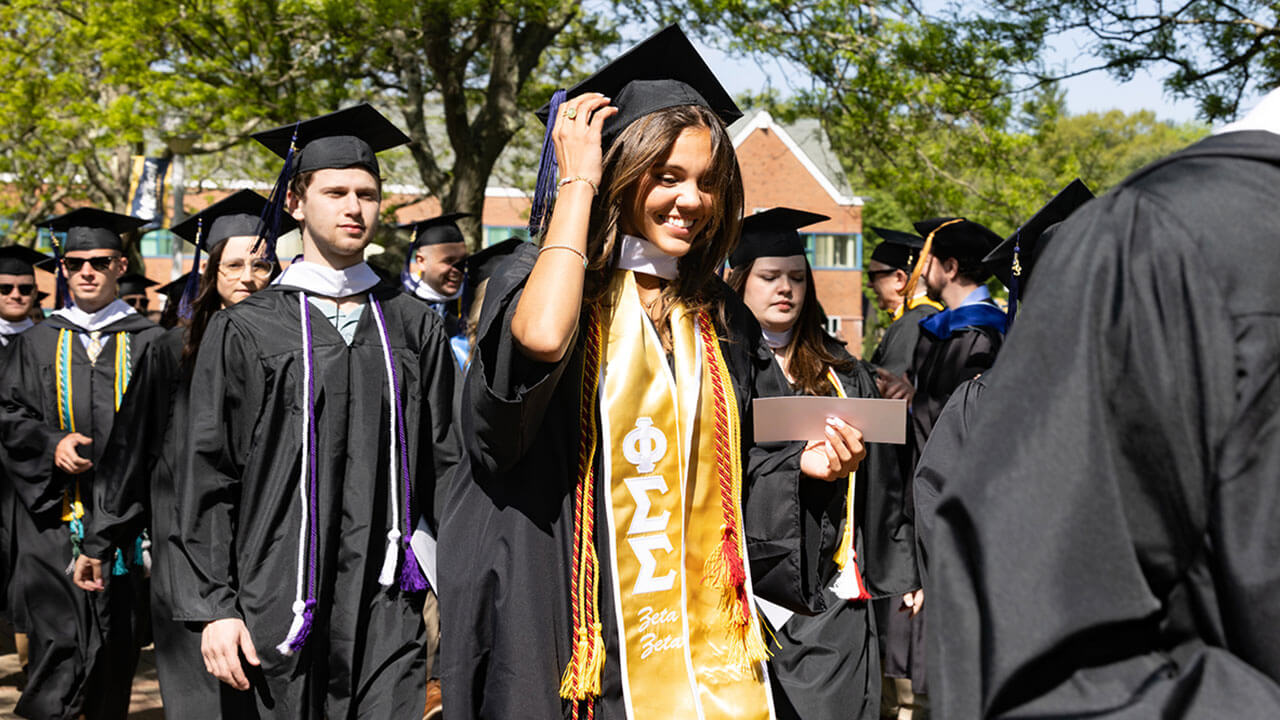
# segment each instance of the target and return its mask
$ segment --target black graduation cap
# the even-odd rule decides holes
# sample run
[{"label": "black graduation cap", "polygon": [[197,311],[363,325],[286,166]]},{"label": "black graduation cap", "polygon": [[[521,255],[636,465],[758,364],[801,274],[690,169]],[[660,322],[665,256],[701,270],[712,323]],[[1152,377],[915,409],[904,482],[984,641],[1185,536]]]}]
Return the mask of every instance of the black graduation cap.
[{"label": "black graduation cap", "polygon": [[[196,245],[199,251],[208,252],[215,246],[231,237],[246,236],[257,236],[268,204],[268,199],[250,190],[240,190],[213,204],[171,228],[171,232]],[[281,217],[281,232],[287,232],[295,228],[297,224],[291,216],[285,215]]]},{"label": "black graduation cap", "polygon": [[193,270],[173,280],[166,284],[160,286],[155,290],[160,294],[166,297],[168,302],[178,302],[184,291],[190,279],[194,276],[198,279],[199,274],[197,270]]},{"label": "black graduation cap", "polygon": [[525,242],[522,238],[514,236],[479,251],[471,255],[466,261],[467,280],[470,287],[475,288],[483,281],[491,277],[501,266],[503,261]]},{"label": "black graduation cap", "polygon": [[1057,194],[1033,216],[987,255],[984,260],[1007,287],[1014,288],[1015,275],[1019,285],[1024,289],[1035,262],[1047,240],[1046,232],[1055,225],[1065,220],[1077,209],[1093,198],[1093,194],[1080,179],[1076,178]]},{"label": "black graduation cap", "polygon": [[563,100],[587,92],[598,92],[608,97],[619,112],[604,122],[602,130],[602,146],[607,151],[620,133],[637,120],[653,112],[682,105],[696,105],[710,109],[727,125],[742,117],[742,112],[679,27],[675,24],[664,28],[632,48],[568,91],[557,90],[549,102],[535,113],[546,126],[541,161],[530,214],[530,234],[535,235],[541,232],[554,193],[556,164],[552,137],[553,120]]},{"label": "black graduation cap", "polygon": [[63,232],[66,236],[64,241],[60,243],[55,238],[54,243],[55,253],[60,257],[67,252],[74,251],[105,249],[122,251],[121,235],[141,227],[148,221],[143,219],[93,208],[79,208],[68,213],[48,219],[36,225],[57,232]]},{"label": "black graduation cap", "polygon": [[288,160],[291,148],[294,150],[293,174],[322,169],[360,167],[367,169],[375,176],[380,176],[376,153],[408,143],[411,139],[368,103],[362,103],[342,110],[254,134],[253,138],[279,156]]},{"label": "black graduation cap", "polygon": [[980,260],[1004,240],[998,234],[979,223],[963,218],[944,217],[917,222],[912,225],[921,235],[927,238],[933,233],[930,253],[938,257],[971,258]]},{"label": "black graduation cap", "polygon": [[[671,24],[644,40],[568,91],[567,98],[590,92],[597,92],[611,98],[611,104],[620,110],[615,116],[605,121],[602,133],[603,143],[606,149],[626,127],[647,114],[670,107],[685,105],[697,105],[713,110],[727,126],[742,116],[741,111],[678,25]],[[537,115],[546,125],[552,116],[552,102],[537,110]]]},{"label": "black graduation cap", "polygon": [[829,219],[826,215],[785,207],[778,207],[746,217],[743,221],[741,238],[737,246],[730,256],[730,265],[735,268],[744,268],[756,259],[762,257],[785,257],[805,254],[805,245],[799,236],[797,229]]},{"label": "black graduation cap", "polygon": [[415,247],[449,243],[464,243],[465,239],[455,221],[464,218],[473,216],[468,213],[448,213],[430,219],[396,225],[398,229],[414,231],[414,239],[410,247],[411,252]]},{"label": "black graduation cap", "polygon": [[119,278],[118,283],[118,295],[121,296],[142,294],[146,294],[147,288],[160,284],[139,273],[127,273]]},{"label": "black graduation cap", "polygon": [[871,226],[870,230],[883,239],[872,252],[870,259],[900,270],[910,273],[924,244],[924,238],[912,233]]},{"label": "black graduation cap", "polygon": [[20,245],[9,245],[0,247],[0,274],[21,275],[34,275],[34,268],[36,264],[52,259],[42,253]]}]

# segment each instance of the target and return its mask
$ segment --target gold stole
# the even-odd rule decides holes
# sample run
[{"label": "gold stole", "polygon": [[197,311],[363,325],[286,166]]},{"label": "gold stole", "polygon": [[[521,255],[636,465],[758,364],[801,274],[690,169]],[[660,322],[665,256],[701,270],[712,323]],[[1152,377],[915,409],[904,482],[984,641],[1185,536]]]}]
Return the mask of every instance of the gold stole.
[{"label": "gold stole", "polygon": [[[724,605],[725,590],[702,579],[708,558],[721,544],[724,508],[717,467],[713,389],[698,320],[678,306],[671,316],[674,356],[674,377],[659,338],[640,303],[632,272],[616,272],[611,315],[605,331],[600,391],[602,450],[607,481],[610,554],[619,629],[621,672],[628,717],[635,719],[765,719],[773,717],[764,664],[745,659],[741,631],[724,620],[735,609]],[[745,633],[760,632],[753,612]],[[715,358],[721,372],[724,366],[717,346]],[[728,404],[737,411],[730,384]],[[732,439],[732,451],[737,453],[740,435]],[[742,510],[733,508],[740,529]],[[746,558],[746,550],[739,538],[740,557]],[[750,577],[745,591],[750,598]]]},{"label": "gold stole", "polygon": [[914,309],[922,305],[928,305],[933,307],[940,311],[945,309],[944,305],[930,299],[926,295],[922,295],[910,299],[898,307],[894,312],[892,318],[895,321],[902,317],[906,310]]}]

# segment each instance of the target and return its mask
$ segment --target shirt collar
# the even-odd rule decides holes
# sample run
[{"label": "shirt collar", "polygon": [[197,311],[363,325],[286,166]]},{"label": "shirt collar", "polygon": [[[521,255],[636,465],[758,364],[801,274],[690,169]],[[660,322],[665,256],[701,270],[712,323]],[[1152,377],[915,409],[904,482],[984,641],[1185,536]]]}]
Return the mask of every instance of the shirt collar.
[{"label": "shirt collar", "polygon": [[974,290],[962,301],[958,307],[975,304],[988,302],[992,299],[988,288],[984,285],[980,285]]},{"label": "shirt collar", "polygon": [[304,260],[297,260],[275,279],[272,284],[298,288],[323,297],[340,298],[365,293],[380,282],[380,278],[367,263],[362,262],[347,268],[339,270]]},{"label": "shirt collar", "polygon": [[87,332],[97,331],[114,323],[131,314],[136,314],[136,310],[122,300],[116,299],[101,309],[93,313],[86,312],[73,304],[53,312],[54,315],[58,315],[77,327]]},{"label": "shirt collar", "polygon": [[19,321],[10,321],[0,318],[0,335],[11,336],[20,333],[33,326],[34,322],[29,318],[25,318]]},{"label": "shirt collar", "polygon": [[678,259],[661,251],[658,247],[645,239],[629,235],[623,235],[617,268],[655,276],[670,281],[678,276]]}]

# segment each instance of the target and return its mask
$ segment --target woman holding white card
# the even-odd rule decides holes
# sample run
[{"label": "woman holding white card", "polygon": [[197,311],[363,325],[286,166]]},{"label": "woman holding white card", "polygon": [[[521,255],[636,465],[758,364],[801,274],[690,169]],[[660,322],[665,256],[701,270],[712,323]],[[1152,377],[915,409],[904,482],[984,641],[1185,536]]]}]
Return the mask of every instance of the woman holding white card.
[{"label": "woman holding white card", "polygon": [[[908,515],[909,499],[891,447],[870,443],[857,472],[832,483],[800,483],[801,503],[807,507],[825,507],[823,514],[806,518],[812,532],[830,533],[840,539],[835,553],[806,559],[820,565],[836,565],[836,580],[827,591],[828,609],[817,617],[798,616],[762,603],[778,642],[771,644],[770,677],[778,716],[810,720],[829,718],[878,718],[880,707],[880,659],[871,598],[898,595],[917,586],[912,528]],[[740,295],[761,326],[764,341],[759,351],[779,366],[786,381],[772,388],[758,387],[761,396],[811,395],[868,398],[878,397],[874,371],[825,332],[811,272],[797,229],[826,220],[827,216],[786,208],[775,208],[744,219],[742,240],[731,258],[730,286]]]}]

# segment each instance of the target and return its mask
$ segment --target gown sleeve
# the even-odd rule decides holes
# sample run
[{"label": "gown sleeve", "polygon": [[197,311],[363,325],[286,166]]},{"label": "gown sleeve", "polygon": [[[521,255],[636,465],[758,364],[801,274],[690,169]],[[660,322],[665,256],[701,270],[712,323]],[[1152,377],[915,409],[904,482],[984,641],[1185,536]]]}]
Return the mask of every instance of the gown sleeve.
[{"label": "gown sleeve", "polygon": [[260,355],[251,338],[232,323],[225,312],[215,313],[203,338],[193,372],[189,398],[189,422],[183,459],[180,463],[176,494],[179,505],[176,545],[179,557],[174,559],[174,620],[197,622],[238,617],[236,580],[233,574],[234,542],[245,462],[257,431],[258,442],[272,442],[273,428],[256,428],[265,384],[264,372],[256,359]]},{"label": "gown sleeve", "polygon": [[415,479],[415,497],[427,500],[418,509],[434,530],[438,530],[439,520],[437,513],[458,464],[460,451],[454,416],[455,387],[458,371],[443,324],[433,319],[428,326],[424,344],[419,353],[419,377],[422,384],[422,411],[424,415],[418,445],[419,454]]},{"label": "gown sleeve", "polygon": [[[1280,717],[1276,549],[1280,547],[1280,527],[1274,522],[1280,454],[1276,452],[1275,324],[1271,324],[1269,389],[1241,392],[1248,380],[1235,376],[1239,350],[1223,297],[1187,227],[1176,218],[1187,213],[1139,190],[1122,190],[1095,200],[1066,222],[1037,265],[1035,295],[1025,304],[982,399],[983,409],[956,453],[941,492],[930,538],[930,655],[932,703],[952,717]],[[1269,408],[1236,406],[1251,395]]]},{"label": "gown sleeve", "polygon": [[[803,615],[819,614],[827,609],[826,588],[835,576],[835,565],[831,559],[839,538],[835,530],[836,517],[833,513],[841,497],[836,484],[805,477],[800,469],[800,459],[804,446],[802,442],[755,444],[753,436],[752,398],[792,394],[789,385],[770,352],[753,343],[748,354],[752,370],[751,383],[746,390],[749,394],[740,424],[747,455],[744,471],[743,517],[754,594]],[[761,333],[753,320],[742,320],[744,337],[759,338]]]},{"label": "gown sleeve", "polygon": [[83,539],[83,551],[91,557],[105,559],[117,548],[131,542],[147,526],[150,509],[150,478],[162,453],[172,418],[173,396],[177,390],[178,360],[168,342],[171,338],[165,337],[148,344],[133,373],[128,390],[116,415],[109,441],[94,478],[95,509]]},{"label": "gown sleeve", "polygon": [[537,249],[529,244],[518,248],[504,264],[504,268],[489,280],[476,338],[472,361],[467,371],[462,408],[463,439],[475,472],[496,477],[510,470],[530,449],[572,354],[572,347],[557,363],[544,363],[529,359],[516,347],[510,326],[529,274],[537,257]]},{"label": "gown sleeve", "polygon": [[54,462],[56,446],[68,433],[56,427],[43,413],[40,364],[32,333],[27,331],[13,339],[5,369],[5,387],[0,392],[0,444],[3,448],[4,462],[18,498],[35,515],[60,507],[68,476],[56,469]]}]

